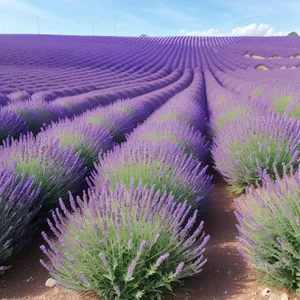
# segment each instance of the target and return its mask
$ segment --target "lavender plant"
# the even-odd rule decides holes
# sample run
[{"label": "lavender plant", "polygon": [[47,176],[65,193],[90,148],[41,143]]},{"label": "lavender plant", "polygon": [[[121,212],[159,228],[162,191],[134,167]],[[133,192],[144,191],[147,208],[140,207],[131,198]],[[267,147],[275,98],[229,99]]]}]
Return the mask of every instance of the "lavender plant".
[{"label": "lavender plant", "polygon": [[40,248],[50,261],[50,265],[41,260],[42,265],[46,268],[61,287],[77,291],[93,291],[103,299],[163,299],[164,294],[171,291],[183,278],[200,273],[206,261],[203,256],[209,237],[203,231],[203,222],[197,223],[197,210],[188,218],[191,208],[187,206],[186,202],[175,204],[173,196],[165,193],[155,192],[154,186],[149,189],[138,184],[137,189],[132,181],[128,190],[124,184],[118,184],[113,191],[107,184],[102,190],[95,189],[91,191],[81,199],[77,197],[75,206],[75,199],[70,195],[70,203],[73,209],[72,213],[67,210],[61,200],[61,210],[57,209],[53,214],[53,221],[48,220],[49,226],[58,239],[52,240],[43,232],[43,236],[48,245]]},{"label": "lavender plant", "polygon": [[29,91],[23,90],[20,90],[13,92],[7,95],[8,97],[11,101],[12,102],[21,101],[25,101],[30,99],[31,97],[30,93],[27,92]]},{"label": "lavender plant", "polygon": [[116,146],[114,150],[103,155],[103,157],[99,157],[99,162],[89,178],[89,184],[91,188],[96,187],[101,188],[105,182],[109,181],[114,189],[118,182],[124,182],[128,188],[132,177],[137,183],[141,179],[144,184],[148,184],[155,185],[157,190],[165,190],[174,194],[176,201],[187,201],[189,205],[198,206],[202,200],[206,197],[211,188],[211,176],[206,174],[207,168],[197,159],[191,155],[188,155],[175,144],[171,142],[142,141],[130,139],[126,144],[120,146]]},{"label": "lavender plant", "polygon": [[0,143],[9,136],[16,137],[18,137],[20,134],[25,133],[28,131],[28,127],[26,123],[21,116],[18,115],[14,112],[6,108],[2,108],[4,109],[0,109]]},{"label": "lavender plant", "polygon": [[216,167],[222,174],[230,185],[229,189],[235,194],[241,194],[247,186],[262,182],[262,170],[265,170],[272,179],[275,179],[274,168],[278,171],[279,175],[283,175],[283,163],[288,168],[292,166],[298,167],[300,159],[299,151],[300,131],[300,124],[294,119],[287,120],[284,116],[278,115],[273,112],[265,116],[262,116],[258,114],[252,115],[246,118],[230,122],[223,128],[219,130],[218,134],[215,138],[212,154],[215,161]]},{"label": "lavender plant", "polygon": [[43,207],[48,209],[57,203],[59,197],[65,198],[70,190],[75,192],[80,190],[86,171],[80,158],[79,153],[75,153],[74,148],[69,149],[61,147],[58,140],[55,142],[47,142],[37,137],[36,139],[31,133],[20,137],[19,141],[11,139],[6,140],[0,150],[0,166],[13,170],[17,174],[23,174],[25,181],[34,176],[33,185],[34,189],[41,185],[40,197],[43,197]]},{"label": "lavender plant", "polygon": [[0,107],[3,106],[4,106],[10,103],[11,99],[10,101],[10,98],[5,95],[1,93],[0,94]]},{"label": "lavender plant", "polygon": [[178,145],[181,150],[182,148],[186,154],[191,155],[197,158],[201,161],[206,161],[209,155],[209,144],[204,136],[197,130],[194,127],[184,123],[183,124],[177,121],[173,121],[165,122],[161,124],[156,124],[154,117],[152,122],[147,121],[144,125],[138,127],[129,137],[128,141],[129,143],[133,137],[135,141],[137,137],[140,140],[163,142],[167,141],[172,142]]},{"label": "lavender plant", "polygon": [[34,176],[26,180],[24,175],[16,175],[13,170],[7,169],[0,167],[0,248],[0,273],[9,268],[8,266],[1,266],[9,257],[19,252],[22,247],[29,241],[29,239],[35,231],[32,221],[41,208],[41,200],[39,197],[40,188],[34,189]]},{"label": "lavender plant", "polygon": [[135,125],[134,119],[129,114],[121,113],[112,105],[108,107],[98,109],[89,112],[84,115],[84,119],[90,124],[97,126],[101,126],[109,131],[109,132],[116,142],[121,142],[125,140],[125,135],[130,132],[131,132]]},{"label": "lavender plant", "polygon": [[293,99],[292,95],[287,94],[287,95],[280,96],[276,95],[273,96],[273,102],[271,106],[277,113],[282,114],[284,113],[289,105],[293,103],[294,99]]},{"label": "lavender plant", "polygon": [[182,103],[186,103],[186,99],[184,98],[184,94],[182,94],[182,97],[177,97],[175,101],[170,102],[165,105],[162,110],[157,111],[156,116],[155,114],[157,124],[163,124],[164,122],[168,122],[176,120],[177,121],[194,127],[203,133],[205,132],[207,125],[207,114],[202,105],[197,102],[192,99],[194,98],[189,99],[188,105],[182,105]]},{"label": "lavender plant", "polygon": [[293,109],[291,113],[290,112],[290,117],[295,118],[299,120],[300,118],[300,105],[295,105],[297,106],[293,107]]},{"label": "lavender plant", "polygon": [[37,133],[44,124],[48,124],[52,121],[56,121],[60,118],[66,117],[63,108],[57,105],[49,105],[47,102],[38,100],[28,100],[30,101],[17,102],[9,106],[9,110],[13,111],[24,119],[30,131]]},{"label": "lavender plant", "polygon": [[244,257],[253,264],[264,282],[286,288],[299,294],[300,296],[300,171],[290,175],[285,171],[282,180],[278,173],[274,170],[277,179],[275,182],[268,177],[264,177],[263,186],[255,190],[252,186],[246,195],[242,196],[237,203],[237,210],[236,214],[239,225],[238,224],[240,249]]},{"label": "lavender plant", "polygon": [[247,110],[245,107],[241,106],[240,107],[236,107],[232,108],[225,113],[216,120],[216,125],[217,129],[222,128],[223,128],[224,124],[226,124],[226,122],[235,120],[246,115],[247,111]]},{"label": "lavender plant", "polygon": [[38,134],[40,138],[49,142],[55,142],[55,140],[59,140],[60,145],[63,147],[68,147],[68,149],[74,148],[75,152],[80,152],[80,157],[85,165],[89,170],[93,168],[94,164],[97,160],[99,155],[100,155],[109,149],[113,148],[113,141],[107,129],[103,129],[100,125],[96,126],[87,123],[80,118],[76,118],[72,120],[63,120],[56,124],[53,124],[45,128],[41,134]]}]

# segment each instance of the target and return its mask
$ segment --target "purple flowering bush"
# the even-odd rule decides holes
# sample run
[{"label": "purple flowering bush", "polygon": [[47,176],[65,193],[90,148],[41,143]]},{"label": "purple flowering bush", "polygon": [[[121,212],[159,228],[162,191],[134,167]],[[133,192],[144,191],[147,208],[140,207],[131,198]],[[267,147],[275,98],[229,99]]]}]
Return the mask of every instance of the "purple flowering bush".
[{"label": "purple flowering bush", "polygon": [[155,141],[158,143],[168,141],[177,144],[183,151],[189,155],[193,155],[201,161],[206,161],[209,156],[209,144],[204,135],[203,135],[194,127],[187,124],[176,121],[171,121],[160,124],[156,124],[154,119],[152,123],[148,122],[146,126],[140,126],[133,132],[128,141],[130,141],[132,137],[137,138],[140,140],[151,141]]},{"label": "purple flowering bush", "polygon": [[103,299],[163,299],[163,293],[172,291],[173,287],[186,277],[200,273],[206,261],[204,257],[205,246],[209,239],[203,230],[203,222],[197,222],[197,211],[192,213],[186,202],[175,203],[172,195],[155,191],[155,187],[143,187],[141,183],[136,187],[132,181],[128,190],[122,182],[113,190],[107,185],[102,189],[90,190],[87,197],[86,193],[81,200],[78,196],[76,200],[70,195],[70,202],[73,212],[68,212],[61,200],[61,210],[57,209],[53,213],[53,221],[48,220],[49,225],[57,239],[51,241],[46,234],[41,233],[48,245],[40,247],[51,263],[40,261],[47,269],[60,287],[77,291],[95,292]]},{"label": "purple flowering bush", "polygon": [[264,282],[287,288],[299,294],[300,296],[300,171],[289,176],[285,172],[282,180],[277,173],[277,180],[273,181],[269,177],[265,177],[263,186],[256,189],[251,187],[246,195],[242,196],[237,203],[237,210],[236,214],[238,223],[240,249],[245,258],[253,264]]},{"label": "purple flowering bush", "polygon": [[216,129],[215,129],[216,131],[225,126],[227,122],[236,120],[245,116],[246,116],[247,112],[247,107],[241,105],[237,105],[232,108],[227,110],[224,114],[224,111],[215,121]]},{"label": "purple flowering bush", "polygon": [[156,190],[165,190],[173,193],[176,201],[187,201],[189,205],[198,206],[203,199],[210,192],[212,177],[206,174],[207,170],[207,166],[203,165],[199,160],[191,155],[188,155],[174,143],[166,141],[162,142],[129,139],[131,140],[120,146],[116,146],[113,151],[105,153],[103,157],[99,157],[99,162],[96,166],[95,170],[91,175],[89,182],[91,188],[96,187],[101,188],[108,181],[114,189],[119,182],[123,182],[128,188],[132,177],[136,183],[141,179],[144,184],[155,185]]},{"label": "purple flowering bush", "polygon": [[128,114],[123,113],[115,109],[115,105],[113,105],[103,108],[99,108],[95,110],[90,111],[83,115],[86,122],[95,126],[100,126],[108,130],[110,134],[114,139],[115,142],[122,142],[126,140],[125,135],[126,134],[130,133],[135,126],[136,125],[132,116]]},{"label": "purple flowering bush", "polygon": [[9,267],[1,266],[8,258],[20,251],[20,250],[29,240],[29,239],[35,231],[32,221],[41,208],[41,199],[38,197],[40,188],[34,189],[34,176],[26,180],[24,175],[17,175],[11,170],[0,167],[0,246],[0,273],[6,270]]},{"label": "purple flowering bush", "polygon": [[9,104],[11,99],[5,95],[1,93],[0,94],[0,107]]},{"label": "purple flowering bush", "polygon": [[23,90],[20,90],[13,92],[7,95],[7,96],[10,100],[12,102],[21,101],[25,101],[30,99],[31,97],[30,93],[27,92],[29,91]]},{"label": "purple flowering bush", "polygon": [[254,114],[246,118],[230,122],[225,127],[220,129],[214,141],[214,145],[212,149],[212,154],[217,168],[225,178],[230,186],[229,190],[235,194],[239,194],[243,192],[247,186],[261,182],[263,170],[273,179],[275,179],[274,168],[276,168],[280,176],[283,174],[283,164],[288,167],[298,167],[300,159],[299,151],[300,131],[300,124],[294,119],[288,120],[283,116],[274,113],[264,116]]},{"label": "purple flowering bush", "polygon": [[64,112],[59,106],[52,105],[48,105],[48,103],[44,101],[35,100],[28,100],[30,101],[17,102],[9,106],[9,109],[24,119],[30,131],[37,133],[44,124],[48,124],[52,121],[56,121],[60,118],[65,117]]},{"label": "purple flowering bush", "polygon": [[74,147],[75,152],[80,152],[80,157],[85,165],[88,169],[92,169],[94,165],[98,158],[98,155],[100,155],[109,149],[113,148],[113,140],[107,129],[102,128],[100,125],[96,126],[87,123],[80,118],[76,118],[72,120],[68,119],[52,124],[44,129],[42,133],[38,134],[40,138],[49,142],[54,142],[58,140],[61,146],[70,149]]},{"label": "purple flowering bush", "polygon": [[21,116],[10,110],[5,107],[5,108],[1,109],[0,107],[0,143],[9,136],[13,137],[17,137],[21,134],[27,132],[29,128],[28,127],[25,121]]},{"label": "purple flowering bush", "polygon": [[34,176],[33,187],[36,188],[40,185],[40,195],[43,199],[43,206],[49,208],[57,204],[59,197],[64,198],[68,196],[68,191],[76,192],[80,190],[80,185],[84,182],[84,178],[86,171],[80,158],[79,153],[75,153],[73,146],[71,149],[61,147],[59,141],[51,142],[45,141],[40,138],[35,138],[31,133],[23,136],[18,140],[9,139],[5,141],[0,149],[0,166],[13,170],[17,174],[23,174],[25,180]]},{"label": "purple flowering bush", "polygon": [[207,125],[207,119],[206,112],[203,107],[198,101],[194,101],[192,97],[189,98],[188,95],[184,95],[184,92],[177,96],[175,100],[171,99],[170,102],[167,102],[163,109],[157,111],[155,116],[157,124],[162,124],[166,122],[174,121],[175,120],[183,124],[187,124],[194,127],[203,133],[206,129]]}]

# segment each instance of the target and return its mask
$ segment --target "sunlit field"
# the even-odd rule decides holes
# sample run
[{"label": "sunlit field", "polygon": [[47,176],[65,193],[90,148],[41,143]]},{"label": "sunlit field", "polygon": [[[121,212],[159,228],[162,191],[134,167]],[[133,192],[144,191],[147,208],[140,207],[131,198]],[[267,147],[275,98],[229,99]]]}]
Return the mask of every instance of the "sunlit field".
[{"label": "sunlit field", "polygon": [[300,39],[295,36],[273,37],[113,37],[38,35],[0,35],[0,299],[118,299],[122,300],[145,299],[261,299],[261,292],[266,286],[280,295],[286,293],[293,299],[300,295],[300,174],[298,170],[300,158]]}]

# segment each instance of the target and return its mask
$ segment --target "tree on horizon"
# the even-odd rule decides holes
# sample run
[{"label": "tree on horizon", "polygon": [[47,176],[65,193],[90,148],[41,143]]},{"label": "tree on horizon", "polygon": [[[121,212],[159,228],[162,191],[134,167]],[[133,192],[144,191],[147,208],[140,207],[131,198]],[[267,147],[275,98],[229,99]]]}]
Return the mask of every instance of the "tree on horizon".
[{"label": "tree on horizon", "polygon": [[293,31],[294,32],[289,33],[288,36],[299,36],[297,32]]}]

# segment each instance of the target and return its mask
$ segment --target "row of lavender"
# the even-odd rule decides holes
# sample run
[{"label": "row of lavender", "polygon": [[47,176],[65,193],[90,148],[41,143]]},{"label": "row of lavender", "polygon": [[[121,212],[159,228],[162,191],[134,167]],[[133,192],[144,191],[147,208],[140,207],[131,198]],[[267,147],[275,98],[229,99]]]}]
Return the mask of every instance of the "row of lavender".
[{"label": "row of lavender", "polygon": [[89,42],[85,41],[83,37],[73,37],[41,36],[29,36],[24,37],[11,35],[0,35],[0,63],[2,67],[0,73],[0,91],[6,95],[13,93],[17,90],[26,91],[28,96],[55,90],[75,93],[78,94],[83,92],[118,86],[118,79],[122,77],[124,81],[141,80],[145,81],[153,68],[160,69],[167,66],[173,70],[178,68],[182,70],[197,66],[201,67],[201,58],[200,53],[191,43],[183,44],[173,40],[162,42],[157,38],[157,41],[137,39],[132,44],[130,38],[123,38],[109,39],[102,37],[95,37]]},{"label": "row of lavender", "polygon": [[[229,45],[216,53],[210,49],[203,49],[203,54],[206,65],[214,75],[219,84],[228,89],[234,93],[239,94],[239,97],[264,106],[270,110],[275,111],[280,114],[284,114],[288,117],[292,117],[299,118],[300,105],[299,90],[299,79],[300,74],[297,68],[300,62],[299,58],[300,48],[275,47],[269,49],[269,53],[279,53],[280,57],[271,59],[261,57],[260,59],[246,58],[232,51],[236,48],[244,52],[248,51],[248,45]],[[253,63],[256,63],[256,66],[264,65],[270,68],[267,72],[259,71],[252,67]],[[286,63],[281,57],[281,55],[285,57]],[[293,52],[292,58],[287,58]],[[281,67],[276,68],[276,64]]]},{"label": "row of lavender", "polygon": [[[299,109],[299,100],[294,86],[292,94],[280,86],[270,86],[270,82],[262,84],[260,71],[252,71],[252,83],[241,78],[242,71],[215,71],[212,61],[204,71],[206,82],[206,87],[210,117],[210,134],[213,139],[212,155],[217,169],[221,172],[228,183],[230,191],[238,195],[247,191],[237,202],[237,209],[236,214],[238,223],[240,249],[243,256],[253,264],[265,282],[285,287],[295,292],[300,293],[300,175],[299,169],[300,155],[300,136]],[[282,85],[285,82],[277,78],[278,83]],[[245,78],[248,71],[244,71]]]},{"label": "row of lavender", "polygon": [[[266,84],[258,84],[250,82],[246,88],[244,82],[236,78],[232,81],[232,76],[241,77],[248,73],[248,81],[256,67],[260,67],[260,61],[242,55],[249,47],[248,39],[234,38],[207,38],[203,37],[149,38],[145,39],[100,37],[89,39],[77,37],[35,36],[8,36],[0,36],[1,67],[3,71],[0,75],[0,106],[4,106],[12,102],[31,99],[35,100],[32,110],[41,112],[45,118],[63,117],[67,114],[70,103],[63,103],[62,107],[50,107],[48,114],[42,100],[53,101],[60,97],[76,96],[80,98],[88,97],[92,94],[101,94],[108,90],[113,91],[122,85],[134,84],[144,84],[156,73],[160,73],[163,77],[163,71],[179,69],[183,70],[188,67],[202,66],[208,62],[212,62],[213,72],[223,84],[240,91],[244,89],[243,96],[253,96],[259,99],[271,93]],[[299,52],[296,39],[290,38],[291,45],[283,43],[281,47],[269,45],[270,51],[279,51],[280,57],[276,59],[265,59],[264,65],[272,69],[278,66],[289,67],[297,67],[299,63]],[[296,85],[299,72],[295,70],[289,73],[289,81],[285,80],[283,89],[281,76],[281,85],[272,91],[273,102],[286,102],[287,106],[297,93]],[[33,112],[28,113],[24,106],[31,106],[28,102],[24,104],[10,105],[9,112],[4,110],[0,118],[6,118],[1,122],[9,122],[12,118],[17,119],[12,114],[16,113],[22,117],[18,121],[19,130],[12,126],[12,130],[5,133],[11,135],[20,133],[26,126],[22,121],[35,123],[35,118],[31,120]],[[292,115],[299,115],[299,103],[288,109]],[[278,70],[268,73],[278,76]],[[229,77],[226,73],[233,70]],[[41,122],[37,122],[38,130]],[[232,82],[239,86],[232,86]],[[237,68],[243,71],[236,72]],[[220,70],[224,71],[220,76]]]},{"label": "row of lavender", "polygon": [[70,196],[71,211],[67,210],[62,200],[61,207],[53,212],[52,217],[48,222],[56,239],[50,240],[44,232],[43,236],[48,245],[40,247],[51,263],[41,262],[49,271],[60,287],[77,291],[94,292],[104,299],[143,299],[147,298],[160,299],[168,292],[183,278],[200,273],[206,261],[204,257],[205,246],[210,237],[203,232],[203,222],[197,222],[198,207],[205,209],[205,200],[211,188],[211,177],[206,174],[207,167],[205,163],[209,156],[209,145],[201,132],[205,133],[206,125],[205,99],[203,85],[203,77],[199,69],[195,69],[193,81],[189,87],[172,98],[151,116],[130,135],[125,143],[117,146],[111,151],[99,157],[100,162],[96,165],[96,169],[88,178],[90,189],[81,197]]},{"label": "row of lavender", "polygon": [[[171,72],[162,69],[156,74],[149,76],[149,83],[128,85],[124,87],[100,90],[72,96],[58,98],[50,102],[43,99],[34,99],[26,101],[21,101],[6,106],[0,109],[0,141],[9,136],[16,137],[23,133],[30,131],[36,133],[41,130],[42,126],[59,120],[65,118],[70,118],[90,109],[110,104],[119,99],[123,99],[130,98],[149,93],[169,85],[176,81],[182,75],[182,71],[178,70]],[[57,92],[55,95],[58,96]]]},{"label": "row of lavender", "polygon": [[[261,49],[268,49],[268,53],[277,52],[281,55],[274,59],[266,59],[263,63],[251,57],[245,57],[245,52],[252,48],[247,39],[242,39],[238,37],[224,38],[194,37],[154,38],[126,38],[96,37],[86,40],[82,37],[36,36],[27,35],[26,38],[18,35],[0,35],[0,90],[4,95],[15,98],[32,96],[39,97],[45,93],[60,92],[73,95],[105,88],[113,88],[118,86],[120,79],[128,82],[136,80],[145,81],[152,72],[151,69],[168,67],[172,70],[201,67],[203,63],[202,51],[209,51],[216,61],[222,61],[216,66],[222,70],[225,66],[229,70],[242,69],[254,69],[263,64],[270,69],[279,69],[280,67],[295,68],[299,66],[299,44],[296,37],[289,39],[291,44],[285,44],[287,40],[282,40],[282,46],[275,45],[267,46],[262,42],[260,46],[252,39],[248,39],[260,51],[256,54],[263,55]],[[7,102],[7,98],[3,98],[0,104]]]},{"label": "row of lavender", "polygon": [[277,53],[276,59],[266,59],[266,67],[271,68],[298,65],[297,59],[300,46],[297,38],[276,38],[282,41],[281,45],[265,45],[266,39],[258,38],[255,44],[253,39],[242,39],[238,37],[224,38],[195,37],[151,38],[141,39],[137,38],[107,37],[94,37],[88,42],[81,37],[37,36],[28,35],[24,37],[16,35],[0,35],[0,62],[3,67],[0,73],[0,82],[1,90],[9,93],[19,88],[33,92],[56,88],[61,89],[75,87],[85,87],[93,84],[98,87],[103,85],[104,75],[109,82],[116,77],[125,73],[133,79],[145,72],[150,65],[159,67],[164,66],[170,66],[181,69],[198,67],[202,67],[201,51],[207,49],[224,61],[227,67],[233,69],[240,68],[244,69],[257,67],[261,62],[243,55],[258,50],[257,54],[272,58]]},{"label": "row of lavender", "polygon": [[[50,209],[57,205],[59,197],[66,199],[68,192],[79,193],[85,188],[85,176],[102,153],[113,147],[114,142],[122,141],[129,132],[133,130],[135,126],[144,120],[155,110],[173,96],[191,84],[193,76],[191,70],[186,70],[175,82],[159,90],[129,100],[119,101],[106,107],[101,107],[95,110],[87,112],[71,120],[62,120],[47,127],[39,134],[34,137],[32,133],[21,136],[18,140],[6,139],[0,149],[1,181],[0,215],[1,213],[0,263],[5,262],[8,258],[16,253],[27,243],[29,238]],[[6,270],[5,266],[0,270]]]}]

